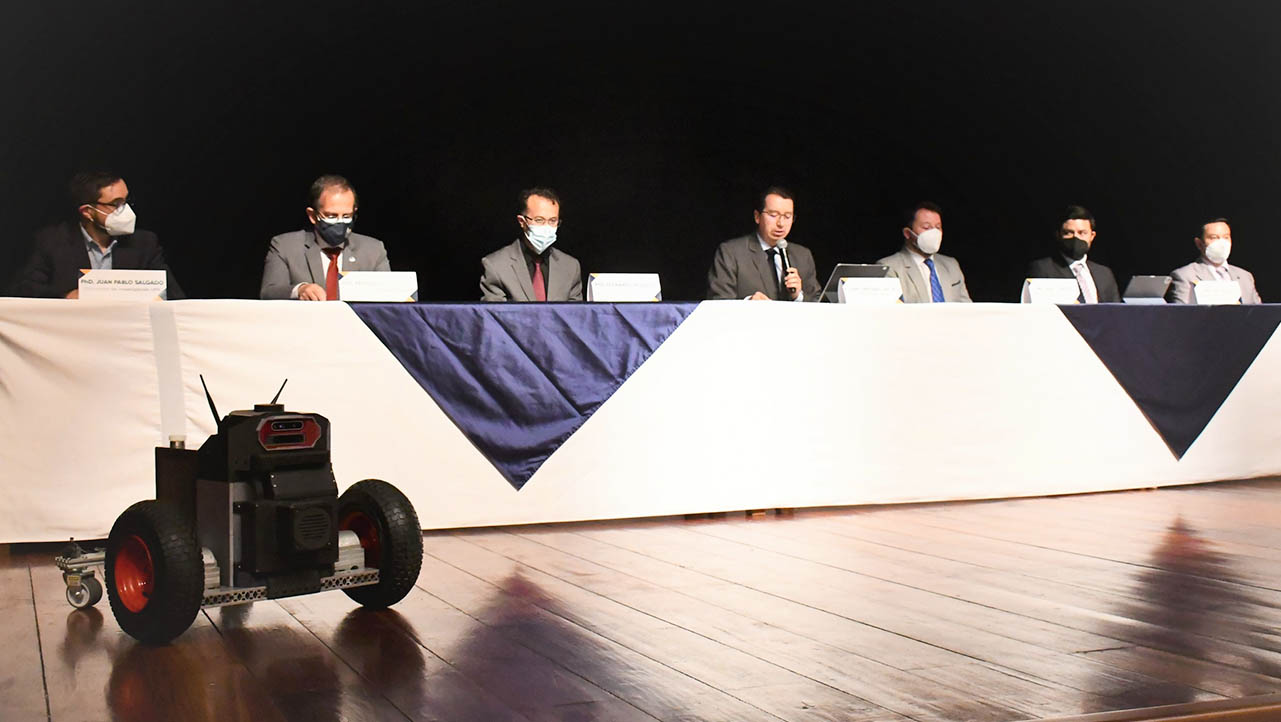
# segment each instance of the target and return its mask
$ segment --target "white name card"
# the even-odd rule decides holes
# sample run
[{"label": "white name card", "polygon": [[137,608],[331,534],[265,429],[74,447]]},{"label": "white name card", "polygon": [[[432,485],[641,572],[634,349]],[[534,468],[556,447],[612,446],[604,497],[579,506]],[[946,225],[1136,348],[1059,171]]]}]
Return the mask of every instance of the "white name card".
[{"label": "white name card", "polygon": [[653,302],[662,300],[659,275],[655,273],[590,273],[587,291],[587,302]]},{"label": "white name card", "polygon": [[81,276],[78,282],[78,298],[84,300],[129,300],[144,301],[161,300],[165,298],[167,284],[166,271],[151,270],[81,269]]},{"label": "white name card", "polygon": [[1194,282],[1194,291],[1196,304],[1211,305],[1239,304],[1241,299],[1241,289],[1237,281],[1229,280],[1202,280]]},{"label": "white name card", "polygon": [[1021,303],[1045,303],[1061,305],[1076,304],[1081,293],[1080,287],[1075,279],[1035,278],[1026,278],[1023,286],[1021,298]]},{"label": "white name card", "polygon": [[838,302],[842,304],[863,305],[884,305],[900,303],[902,298],[902,287],[899,279],[895,277],[840,277],[838,284]]},{"label": "white name card", "polygon": [[345,302],[413,302],[417,300],[418,285],[415,271],[352,271],[339,274],[339,299]]}]

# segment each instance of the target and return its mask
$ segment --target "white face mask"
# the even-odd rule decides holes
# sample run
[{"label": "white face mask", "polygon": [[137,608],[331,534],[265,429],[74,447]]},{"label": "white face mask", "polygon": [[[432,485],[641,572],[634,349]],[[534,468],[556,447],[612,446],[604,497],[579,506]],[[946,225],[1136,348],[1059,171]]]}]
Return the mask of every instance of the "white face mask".
[{"label": "white face mask", "polygon": [[941,245],[942,235],[942,231],[937,228],[931,228],[919,234],[914,234],[918,249],[925,255],[929,256],[937,253]]},{"label": "white face mask", "polygon": [[94,206],[90,206],[96,212],[105,216],[104,221],[99,225],[111,236],[123,236],[132,234],[135,230],[136,216],[127,202],[110,214],[106,214]]},{"label": "white face mask", "polygon": [[1206,246],[1204,252],[1205,258],[1215,265],[1222,265],[1227,261],[1231,251],[1231,240],[1221,238],[1209,242]]},{"label": "white face mask", "polygon": [[549,225],[531,225],[526,226],[526,238],[537,253],[541,254],[555,242],[557,234],[557,227]]}]

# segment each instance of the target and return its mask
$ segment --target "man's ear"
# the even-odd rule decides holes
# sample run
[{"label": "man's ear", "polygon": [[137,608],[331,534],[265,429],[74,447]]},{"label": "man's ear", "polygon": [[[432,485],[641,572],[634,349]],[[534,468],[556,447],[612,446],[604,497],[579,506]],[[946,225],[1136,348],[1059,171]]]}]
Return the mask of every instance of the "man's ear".
[{"label": "man's ear", "polygon": [[92,222],[93,220],[93,215],[92,207],[87,204],[78,207],[78,215],[83,219]]},{"label": "man's ear", "polygon": [[902,227],[902,234],[905,241],[911,241],[913,236],[911,229],[907,227]]},{"label": "man's ear", "polygon": [[317,223],[317,217],[314,208],[308,207],[306,209],[306,214],[310,222],[314,225]]}]

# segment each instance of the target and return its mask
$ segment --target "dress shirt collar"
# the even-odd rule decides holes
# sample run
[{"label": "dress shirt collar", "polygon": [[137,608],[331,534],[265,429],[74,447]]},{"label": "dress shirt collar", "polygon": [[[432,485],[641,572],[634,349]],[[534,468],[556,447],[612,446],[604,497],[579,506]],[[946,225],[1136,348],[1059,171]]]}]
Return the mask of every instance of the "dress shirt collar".
[{"label": "dress shirt collar", "polygon": [[87,231],[82,224],[76,224],[82,235],[85,241],[89,252],[96,252],[99,256],[104,256],[110,253],[119,240],[113,236],[110,243],[104,251],[94,238],[89,235]]},{"label": "dress shirt collar", "polygon": [[762,251],[768,252],[770,249],[777,248],[777,246],[770,246],[760,235],[758,231],[755,236],[759,243]]}]

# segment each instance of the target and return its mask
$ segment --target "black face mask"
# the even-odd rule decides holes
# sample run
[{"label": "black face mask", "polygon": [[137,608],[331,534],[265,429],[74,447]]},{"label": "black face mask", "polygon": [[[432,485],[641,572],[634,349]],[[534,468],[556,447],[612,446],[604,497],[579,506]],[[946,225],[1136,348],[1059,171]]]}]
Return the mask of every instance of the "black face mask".
[{"label": "black face mask", "polygon": [[342,244],[347,240],[353,223],[332,222],[328,222],[322,219],[317,219],[315,226],[318,234],[325,243],[330,246],[338,246]]},{"label": "black face mask", "polygon": [[1060,247],[1065,256],[1074,261],[1079,260],[1085,256],[1089,248],[1089,244],[1085,241],[1073,235],[1065,238],[1060,238]]}]

